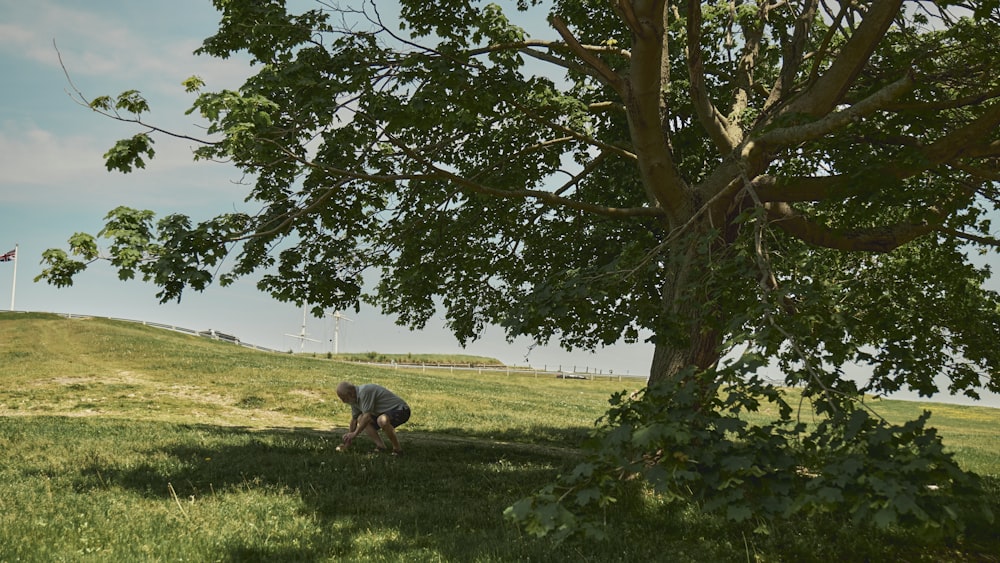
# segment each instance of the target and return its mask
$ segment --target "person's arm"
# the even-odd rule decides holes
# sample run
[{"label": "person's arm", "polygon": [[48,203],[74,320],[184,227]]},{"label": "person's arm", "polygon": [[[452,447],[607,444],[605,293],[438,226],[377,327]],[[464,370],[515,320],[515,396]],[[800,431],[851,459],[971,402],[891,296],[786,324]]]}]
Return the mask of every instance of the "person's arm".
[{"label": "person's arm", "polygon": [[344,435],[344,443],[349,446],[352,440],[365,429],[372,419],[372,416],[368,413],[364,413],[356,418],[352,418],[348,433]]},{"label": "person's arm", "polygon": [[349,425],[349,431],[343,435],[342,439],[345,445],[345,446],[349,446],[354,437],[358,434],[356,431],[358,427],[358,418],[352,416]]},{"label": "person's arm", "polygon": [[354,431],[353,430],[355,436],[359,435],[370,423],[373,417],[370,413],[362,413],[356,420],[356,427]]}]

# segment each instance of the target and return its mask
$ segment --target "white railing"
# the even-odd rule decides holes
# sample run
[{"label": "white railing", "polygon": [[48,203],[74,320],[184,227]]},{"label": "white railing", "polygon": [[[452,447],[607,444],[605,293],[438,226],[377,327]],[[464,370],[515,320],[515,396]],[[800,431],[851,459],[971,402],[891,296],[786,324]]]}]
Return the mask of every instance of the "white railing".
[{"label": "white railing", "polygon": [[445,371],[474,371],[478,373],[502,373],[507,376],[514,374],[553,377],[570,380],[593,380],[604,379],[621,381],[625,378],[635,378],[644,376],[627,373],[615,373],[611,371],[605,373],[601,370],[590,371],[588,367],[581,372],[576,369],[570,370],[556,370],[540,369],[529,366],[524,367],[497,365],[441,364],[393,362],[381,362],[351,361],[351,363],[394,369],[418,369],[422,371],[432,370]]},{"label": "white railing", "polygon": [[277,353],[283,353],[282,351],[243,342],[233,335],[219,332],[212,329],[200,331],[174,325],[131,319],[111,317],[103,317],[91,315],[86,315],[70,313],[55,313],[61,316],[68,318],[100,318],[117,321],[133,323],[207,338],[229,342],[244,347],[261,351]]}]

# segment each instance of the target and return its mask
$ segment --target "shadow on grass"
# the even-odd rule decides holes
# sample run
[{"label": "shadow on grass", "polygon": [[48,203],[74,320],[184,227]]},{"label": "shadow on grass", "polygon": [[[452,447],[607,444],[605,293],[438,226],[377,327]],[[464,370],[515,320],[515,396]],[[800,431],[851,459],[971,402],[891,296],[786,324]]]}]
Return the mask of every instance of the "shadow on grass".
[{"label": "shadow on grass", "polygon": [[[77,491],[110,486],[130,490],[148,498],[172,498],[180,504],[197,501],[252,502],[260,496],[279,495],[301,499],[301,509],[316,524],[294,543],[273,542],[267,545],[242,542],[229,546],[228,560],[315,560],[331,558],[359,558],[358,546],[370,545],[376,558],[442,558],[446,560],[489,560],[545,556],[551,544],[536,541],[533,550],[523,552],[521,533],[501,519],[503,509],[553,479],[556,473],[575,460],[573,450],[528,444],[507,443],[460,436],[401,431],[405,454],[401,457],[374,452],[370,440],[360,438],[348,452],[336,452],[341,434],[304,429],[257,430],[196,425],[165,427],[165,433],[176,433],[162,443],[139,451],[140,462],[122,466],[113,459],[92,456],[80,471]],[[562,430],[543,429],[555,435]]]},{"label": "shadow on grass", "polygon": [[[181,556],[229,561],[325,560],[438,561],[735,561],[762,560],[779,561],[904,560],[999,561],[1000,544],[993,523],[973,522],[961,542],[945,544],[902,531],[881,532],[853,527],[844,518],[832,514],[782,523],[734,525],[680,503],[667,506],[653,501],[634,486],[606,513],[609,539],[599,543],[570,542],[561,546],[526,536],[501,518],[503,508],[552,481],[557,473],[575,465],[579,454],[571,447],[497,441],[474,436],[418,432],[402,433],[406,455],[400,458],[373,453],[366,439],[348,453],[335,452],[340,434],[309,429],[256,429],[111,420],[38,418],[0,428],[9,445],[51,443],[57,435],[70,452],[54,461],[52,468],[76,461],[73,469],[58,476],[53,469],[41,469],[45,482],[66,483],[85,498],[97,498],[106,492],[133,512],[160,511],[146,526],[172,526],[163,537],[182,532],[195,537]],[[1000,515],[1000,479],[988,477],[987,503]],[[23,488],[34,487],[38,479],[28,475]],[[108,525],[128,528],[132,522],[108,521]],[[171,513],[164,524],[162,511]]]}]

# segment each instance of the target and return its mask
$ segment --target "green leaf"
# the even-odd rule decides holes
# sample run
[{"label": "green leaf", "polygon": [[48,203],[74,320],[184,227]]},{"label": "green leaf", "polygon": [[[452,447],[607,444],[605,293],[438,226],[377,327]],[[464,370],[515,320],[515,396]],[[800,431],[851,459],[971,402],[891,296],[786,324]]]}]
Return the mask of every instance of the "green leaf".
[{"label": "green leaf", "polygon": [[124,173],[131,172],[134,168],[145,168],[145,162],[144,157],[151,158],[156,155],[152,145],[154,141],[148,134],[142,133],[129,138],[117,141],[115,145],[104,154],[106,166],[109,171],[117,170]]},{"label": "green leaf", "polygon": [[197,76],[192,76],[181,82],[184,88],[187,93],[196,93],[200,91],[205,85],[204,80]]},{"label": "green leaf", "polygon": [[147,102],[143,96],[136,90],[128,90],[119,94],[115,104],[115,109],[124,110],[137,115],[149,111],[149,107]]},{"label": "green leaf", "polygon": [[896,511],[887,506],[876,511],[874,515],[874,521],[877,526],[882,529],[887,529],[898,522],[898,517]]},{"label": "green leaf", "polygon": [[581,506],[585,506],[593,502],[600,500],[602,496],[600,490],[595,487],[579,490],[576,496],[576,503]]},{"label": "green leaf", "polygon": [[111,110],[113,102],[110,96],[105,95],[103,96],[99,96],[95,98],[90,101],[89,105],[92,109],[106,111]]},{"label": "green leaf", "polygon": [[739,504],[731,504],[726,509],[726,516],[727,520],[735,522],[742,522],[751,518],[753,514],[752,510],[748,506]]}]

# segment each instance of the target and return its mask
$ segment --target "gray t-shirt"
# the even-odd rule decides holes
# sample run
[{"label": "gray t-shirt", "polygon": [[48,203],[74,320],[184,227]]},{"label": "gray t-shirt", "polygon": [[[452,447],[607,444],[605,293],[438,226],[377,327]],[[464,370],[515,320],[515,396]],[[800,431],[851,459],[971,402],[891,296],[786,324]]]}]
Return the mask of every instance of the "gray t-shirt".
[{"label": "gray t-shirt", "polygon": [[405,401],[387,389],[377,384],[364,384],[357,387],[357,402],[350,404],[352,411],[352,418],[357,418],[363,413],[368,413],[373,416],[377,416],[388,411],[409,408]]}]

